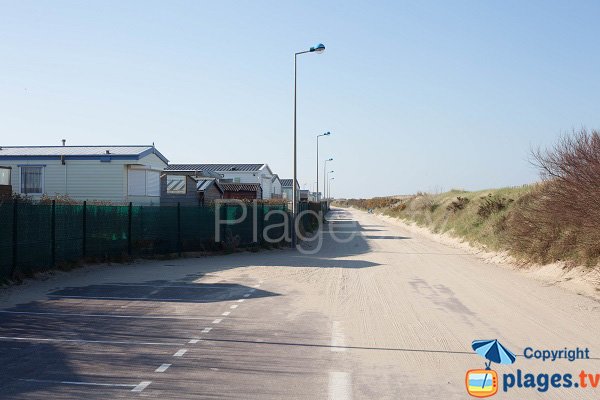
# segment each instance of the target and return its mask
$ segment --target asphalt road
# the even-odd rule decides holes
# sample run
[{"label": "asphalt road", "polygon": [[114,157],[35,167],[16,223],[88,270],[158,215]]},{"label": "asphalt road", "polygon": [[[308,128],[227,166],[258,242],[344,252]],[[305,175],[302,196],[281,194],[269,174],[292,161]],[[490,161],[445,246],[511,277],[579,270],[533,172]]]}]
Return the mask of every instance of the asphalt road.
[{"label": "asphalt road", "polygon": [[[591,360],[545,362],[518,357],[514,366],[493,365],[499,375],[516,372],[547,373],[600,373],[600,304],[588,298],[529,279],[518,272],[483,263],[471,255],[408,232],[368,214],[350,210],[334,210],[324,232],[322,248],[313,255],[284,250],[85,268],[4,290],[0,295],[0,399],[107,399],[136,398],[171,399],[466,399],[465,372],[484,366],[484,359],[470,349],[471,340],[497,338],[519,356],[528,345],[535,349],[589,348]],[[550,389],[543,393],[534,388],[512,388],[507,392],[500,391],[496,398],[533,399],[599,399],[600,387]]]}]

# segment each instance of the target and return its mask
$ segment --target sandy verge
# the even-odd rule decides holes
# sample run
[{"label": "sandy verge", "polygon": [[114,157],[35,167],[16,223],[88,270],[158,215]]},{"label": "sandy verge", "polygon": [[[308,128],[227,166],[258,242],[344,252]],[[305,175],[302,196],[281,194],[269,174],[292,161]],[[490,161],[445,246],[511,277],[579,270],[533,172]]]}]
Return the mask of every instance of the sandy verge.
[{"label": "sandy verge", "polygon": [[535,264],[525,264],[517,260],[505,251],[501,252],[491,251],[482,245],[477,246],[449,233],[435,233],[427,228],[418,226],[413,222],[408,222],[401,219],[376,213],[377,217],[389,223],[403,228],[411,232],[423,235],[445,245],[462,250],[476,256],[483,261],[519,271],[525,275],[549,285],[561,287],[581,295],[600,301],[600,269],[582,266],[568,267],[565,262],[557,262],[545,265]]}]

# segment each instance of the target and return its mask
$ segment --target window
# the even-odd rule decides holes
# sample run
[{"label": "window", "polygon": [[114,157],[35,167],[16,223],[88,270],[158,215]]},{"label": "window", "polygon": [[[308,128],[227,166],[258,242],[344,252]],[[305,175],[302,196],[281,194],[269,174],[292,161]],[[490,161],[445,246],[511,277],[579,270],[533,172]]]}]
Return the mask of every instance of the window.
[{"label": "window", "polygon": [[10,185],[11,183],[11,169],[9,168],[4,167],[0,167],[0,185]]},{"label": "window", "polygon": [[167,194],[186,194],[186,176],[171,175],[167,175]]},{"label": "window", "polygon": [[154,171],[142,169],[128,169],[128,195],[133,196],[160,196],[160,175],[159,171]]},{"label": "window", "polygon": [[137,170],[138,169],[130,169],[128,172],[128,194],[131,196],[145,196],[146,190],[146,171],[141,169]]},{"label": "window", "polygon": [[21,194],[43,194],[43,166],[21,166]]},{"label": "window", "polygon": [[240,183],[241,179],[238,177],[234,177],[233,180],[234,183]]},{"label": "window", "polygon": [[157,197],[160,196],[160,173],[157,171],[146,171],[146,196],[153,196]]}]

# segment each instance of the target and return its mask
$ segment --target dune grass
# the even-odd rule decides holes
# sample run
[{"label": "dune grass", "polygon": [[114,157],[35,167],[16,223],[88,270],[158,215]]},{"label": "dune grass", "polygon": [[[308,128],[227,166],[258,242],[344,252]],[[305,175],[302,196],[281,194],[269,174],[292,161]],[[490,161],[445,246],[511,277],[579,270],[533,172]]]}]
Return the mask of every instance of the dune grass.
[{"label": "dune grass", "polygon": [[335,203],[339,206],[346,207],[350,206],[365,210],[372,209],[385,215],[398,218],[427,228],[436,233],[446,233],[465,240],[470,244],[494,251],[502,251],[507,250],[517,259],[524,262],[550,263],[556,261],[567,261],[570,266],[578,265],[597,266],[600,258],[600,243],[593,234],[577,226],[561,224],[559,219],[549,215],[545,208],[539,208],[547,199],[545,183],[517,187],[493,189],[472,192],[461,190],[454,190],[437,194],[419,193],[413,196],[342,200]]},{"label": "dune grass", "polygon": [[[454,190],[437,194],[420,193],[402,198],[392,197],[365,199],[353,199],[336,202],[338,206],[346,207],[350,206],[365,210],[372,209],[385,215],[398,218],[427,228],[436,233],[446,233],[465,240],[471,244],[493,251],[507,250],[516,258],[525,262],[538,262],[545,263],[561,260],[570,261],[574,264],[596,265],[598,261],[597,244],[582,239],[572,238],[572,230],[564,228],[565,232],[553,236],[546,231],[556,229],[543,221],[525,233],[523,229],[529,204],[543,196],[540,190],[541,184],[516,187],[484,190],[472,192],[461,190]],[[570,242],[564,238],[570,237]]]},{"label": "dune grass", "polygon": [[537,184],[514,188],[493,189],[474,192],[455,190],[438,194],[421,193],[406,197],[401,196],[367,199],[353,199],[338,203],[365,209],[376,209],[388,215],[415,222],[436,232],[447,233],[463,238],[473,244],[482,245],[492,250],[508,250],[517,258],[532,262],[547,263],[555,261],[569,261],[568,265],[578,264],[598,268],[600,260],[600,131],[588,131],[583,129],[561,138],[552,148],[533,150],[531,159],[540,171],[542,181]]},{"label": "dune grass", "polygon": [[492,250],[505,250],[506,240],[504,233],[504,227],[507,215],[514,206],[516,201],[532,189],[529,185],[524,187],[495,189],[472,192],[457,190],[436,194],[421,193],[405,199],[388,201],[384,200],[375,201],[363,200],[349,200],[344,204],[364,209],[374,208],[386,215],[413,222],[420,226],[426,227],[437,233],[448,233],[454,236],[466,239],[470,243],[484,246]]}]

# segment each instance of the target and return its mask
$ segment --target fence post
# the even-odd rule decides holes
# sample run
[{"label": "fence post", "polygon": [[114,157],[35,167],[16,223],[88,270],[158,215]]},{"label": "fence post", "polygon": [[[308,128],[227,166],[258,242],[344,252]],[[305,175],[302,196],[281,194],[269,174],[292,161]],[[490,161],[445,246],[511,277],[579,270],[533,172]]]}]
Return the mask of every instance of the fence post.
[{"label": "fence post", "polygon": [[132,254],[132,206],[132,202],[129,202],[128,209],[128,221],[127,242],[128,255],[131,256]]},{"label": "fence post", "polygon": [[87,237],[87,201],[83,201],[82,218],[82,228],[83,232],[82,239],[82,258],[86,258]]},{"label": "fence post", "polygon": [[252,203],[252,220],[251,218],[252,224],[252,242],[257,244],[261,242],[260,241],[258,233],[258,207],[257,200],[253,200]]},{"label": "fence post", "polygon": [[[221,220],[224,221],[228,221],[228,213],[227,208],[228,204],[224,203],[221,207]],[[226,227],[228,226],[226,222],[225,224],[222,224],[217,228],[221,230],[220,233],[221,242],[224,242],[226,238],[225,237],[226,231],[227,233]]]},{"label": "fence post", "polygon": [[258,233],[259,243],[264,243],[265,239],[263,235],[264,233],[264,223],[265,225],[264,216],[265,215],[264,208],[265,206],[261,204],[259,209],[257,206],[257,215],[258,213],[257,220],[258,220],[257,225]]},{"label": "fence post", "polygon": [[51,267],[54,268],[56,263],[56,201],[52,199],[51,208]]},{"label": "fence post", "polygon": [[181,230],[181,209],[180,202],[178,202],[177,205],[177,246],[178,256],[181,257],[182,255],[182,251]]},{"label": "fence post", "polygon": [[14,198],[13,203],[13,224],[12,229],[13,227],[12,238],[12,267],[10,276],[13,277],[16,271],[17,265],[18,237],[17,239],[18,227],[18,202],[17,198]]}]

